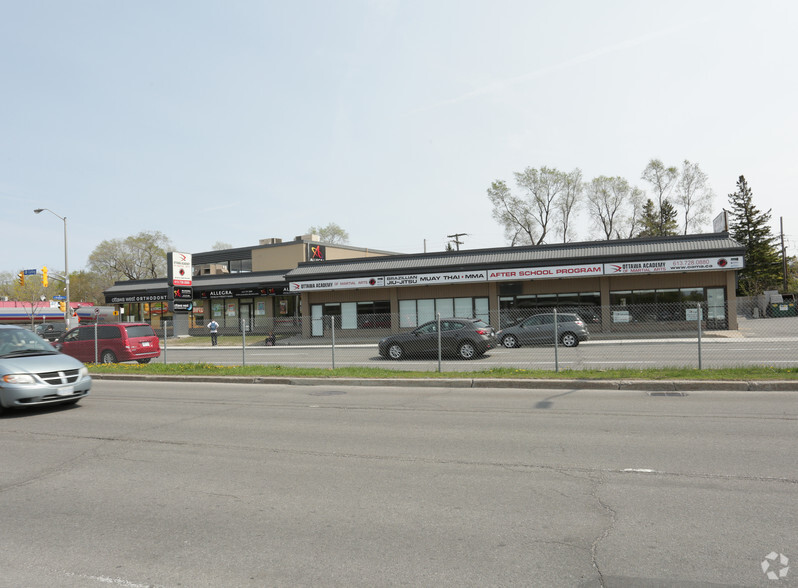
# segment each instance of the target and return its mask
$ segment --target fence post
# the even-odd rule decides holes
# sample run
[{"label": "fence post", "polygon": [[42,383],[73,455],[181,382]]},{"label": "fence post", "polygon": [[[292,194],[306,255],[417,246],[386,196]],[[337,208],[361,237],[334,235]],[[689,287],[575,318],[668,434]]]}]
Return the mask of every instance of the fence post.
[{"label": "fence post", "polygon": [[164,336],[163,359],[163,363],[166,364],[167,362],[167,334],[168,320],[164,320]]},{"label": "fence post", "polygon": [[242,316],[241,322],[242,340],[242,367],[246,367],[246,337],[245,324],[245,320]]},{"label": "fence post", "polygon": [[558,344],[559,340],[558,323],[558,319],[557,310],[555,307],[553,311],[554,319],[554,338],[555,360],[555,373],[559,372],[558,355]]},{"label": "fence post", "polygon": [[440,317],[440,313],[436,313],[437,325],[437,334],[438,366],[438,370],[439,374],[442,370],[441,363],[442,348],[441,339],[441,330]]},{"label": "fence post", "polygon": [[332,348],[332,369],[335,370],[335,317],[333,314],[331,317],[331,326]]},{"label": "fence post", "polygon": [[698,369],[701,370],[702,368],[702,309],[703,311],[700,301],[697,304],[698,338]]}]

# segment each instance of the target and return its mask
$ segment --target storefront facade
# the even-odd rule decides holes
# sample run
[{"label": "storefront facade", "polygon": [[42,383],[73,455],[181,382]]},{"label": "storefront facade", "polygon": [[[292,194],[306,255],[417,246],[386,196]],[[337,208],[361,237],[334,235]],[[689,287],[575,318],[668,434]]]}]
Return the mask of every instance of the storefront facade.
[{"label": "storefront facade", "polygon": [[[194,273],[192,310],[187,316],[168,313],[166,280],[119,282],[106,291],[106,303],[119,305],[123,320],[144,320],[158,326],[163,319],[182,320],[187,334],[195,334],[214,318],[225,332],[270,332],[278,328],[295,329],[306,337],[325,336],[325,317],[333,317],[341,329],[378,329],[391,332],[414,327],[437,317],[479,317],[500,329],[524,316],[553,309],[578,312],[596,332],[611,332],[615,325],[657,325],[658,330],[678,329],[700,305],[707,328],[736,330],[736,270],[743,268],[744,247],[724,233],[405,255],[391,254],[363,255],[371,250],[350,248],[348,259],[328,258],[301,261],[291,270]],[[195,268],[217,268],[227,252],[196,255]],[[317,245],[303,249],[308,253],[321,251]],[[243,260],[242,250],[230,250]]]},{"label": "storefront facade", "polygon": [[[382,318],[379,326],[392,331],[412,327],[439,316],[478,317],[500,328],[526,315],[556,308],[578,311],[598,332],[609,331],[618,323],[658,324],[665,330],[689,319],[691,311],[700,303],[708,328],[736,329],[735,271],[743,267],[744,248],[724,233],[692,236],[624,240],[398,256],[370,260],[333,262],[322,265],[303,264],[286,275],[290,291],[302,297],[301,307],[314,318],[339,314],[342,328],[361,328],[369,308],[386,310],[392,319]],[[319,332],[306,332],[311,337]]]}]

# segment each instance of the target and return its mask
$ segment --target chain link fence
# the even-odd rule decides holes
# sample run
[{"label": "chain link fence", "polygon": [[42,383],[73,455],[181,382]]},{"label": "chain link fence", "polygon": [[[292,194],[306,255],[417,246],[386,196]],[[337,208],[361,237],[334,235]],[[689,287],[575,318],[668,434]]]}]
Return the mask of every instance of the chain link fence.
[{"label": "chain link fence", "polygon": [[[542,307],[522,312],[476,318],[470,321],[447,317],[403,316],[398,314],[328,315],[311,317],[228,319],[219,328],[219,346],[211,348],[208,329],[197,326],[190,329],[187,337],[165,339],[161,362],[206,362],[227,365],[277,365],[333,369],[343,367],[372,367],[397,370],[458,372],[501,369],[522,370],[539,369],[551,371],[626,368],[711,368],[753,366],[798,367],[798,317],[792,315],[755,319],[745,316],[729,316],[726,306],[712,307],[696,302],[603,307]],[[394,341],[401,348],[400,359],[393,359],[388,347]],[[474,340],[473,353],[463,355],[461,345]],[[172,326],[167,322],[161,324],[159,334],[171,334]],[[502,323],[502,329],[491,326]]]}]

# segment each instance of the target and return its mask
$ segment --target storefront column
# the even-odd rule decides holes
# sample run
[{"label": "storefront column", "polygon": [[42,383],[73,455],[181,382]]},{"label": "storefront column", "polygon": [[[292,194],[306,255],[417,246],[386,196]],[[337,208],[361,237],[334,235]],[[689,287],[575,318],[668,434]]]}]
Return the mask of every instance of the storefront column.
[{"label": "storefront column", "polygon": [[601,276],[599,280],[600,282],[601,319],[601,332],[610,332],[612,329],[611,323],[612,317],[610,305],[610,279],[606,276]]},{"label": "storefront column", "polygon": [[730,271],[726,273],[726,294],[727,314],[728,330],[738,330],[737,310],[736,289],[736,272]]},{"label": "storefront column", "polygon": [[491,325],[498,331],[500,328],[499,324],[500,320],[499,291],[499,282],[488,282],[489,314],[489,320]]},{"label": "storefront column", "polygon": [[308,339],[311,337],[311,328],[312,324],[311,315],[311,307],[308,292],[304,292],[300,294],[300,301],[302,325],[302,337]]},{"label": "storefront column", "polygon": [[399,309],[398,288],[390,288],[389,293],[389,299],[391,318],[391,325],[390,329],[391,333],[398,333],[400,322]]}]

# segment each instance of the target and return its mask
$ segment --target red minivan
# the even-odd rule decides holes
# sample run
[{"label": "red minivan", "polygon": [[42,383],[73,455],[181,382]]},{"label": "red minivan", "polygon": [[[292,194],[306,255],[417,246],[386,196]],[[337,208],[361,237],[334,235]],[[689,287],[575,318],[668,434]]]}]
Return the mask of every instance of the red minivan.
[{"label": "red minivan", "polygon": [[56,340],[53,344],[58,350],[83,362],[92,363],[96,361],[103,363],[112,363],[128,361],[136,361],[140,363],[147,363],[152,359],[160,356],[159,340],[150,325],[146,323],[115,323],[111,324],[85,325],[70,330]]}]

